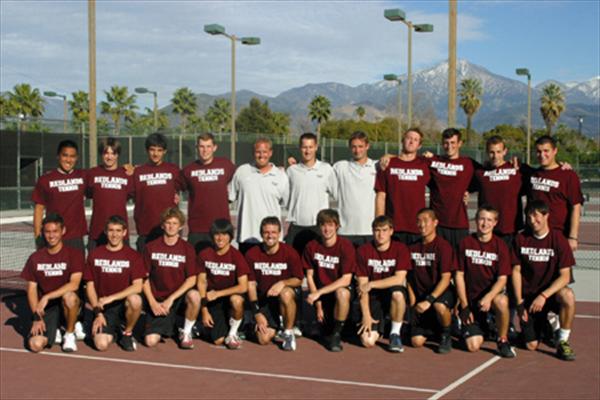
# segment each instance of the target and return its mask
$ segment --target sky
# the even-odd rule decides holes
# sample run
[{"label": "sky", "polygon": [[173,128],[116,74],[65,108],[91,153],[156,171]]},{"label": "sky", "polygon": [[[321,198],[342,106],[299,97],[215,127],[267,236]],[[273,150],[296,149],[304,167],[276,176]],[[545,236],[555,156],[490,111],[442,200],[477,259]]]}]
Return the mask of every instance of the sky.
[{"label": "sky", "polygon": [[[434,25],[434,33],[413,33],[413,72],[434,66],[448,59],[448,1],[241,1],[118,1],[96,0],[97,89],[99,101],[104,98],[102,91],[113,85],[126,85],[131,89],[141,86],[158,91],[160,108],[168,104],[174,90],[185,86],[198,93],[220,94],[231,91],[231,43],[225,37],[208,35],[202,30],[205,24],[217,23],[223,25],[230,34],[261,37],[261,44],[257,46],[236,45],[236,90],[247,89],[265,95],[275,96],[286,90],[309,83],[338,82],[353,86],[379,81],[384,73],[405,73],[407,68],[407,27],[400,22],[390,22],[383,17],[384,9],[401,8],[412,23],[430,23]],[[600,1],[476,1],[458,1],[458,57],[484,67],[494,73],[517,79],[513,72],[517,66],[530,68],[534,85],[550,79],[566,82],[587,80],[600,75]],[[50,90],[65,94],[78,90],[88,90],[88,54],[87,1],[24,1],[0,0],[0,92],[11,90],[18,83],[27,82],[43,91]],[[151,106],[152,96],[142,95],[137,98],[140,106]]]}]

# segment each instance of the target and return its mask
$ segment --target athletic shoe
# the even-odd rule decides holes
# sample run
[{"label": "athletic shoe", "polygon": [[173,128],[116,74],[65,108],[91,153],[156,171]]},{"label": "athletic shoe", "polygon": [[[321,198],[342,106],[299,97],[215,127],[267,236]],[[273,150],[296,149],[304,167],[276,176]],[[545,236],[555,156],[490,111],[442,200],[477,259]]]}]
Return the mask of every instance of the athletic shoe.
[{"label": "athletic shoe", "polygon": [[195,338],[200,338],[201,336],[201,332],[197,325],[198,324],[194,324],[194,326],[192,328],[192,337]]},{"label": "athletic shoe", "polygon": [[238,335],[228,335],[225,339],[225,344],[227,348],[232,350],[239,349],[241,346],[241,340]]},{"label": "athletic shoe", "polygon": [[302,332],[300,328],[298,326],[294,325],[293,328],[294,336],[298,337],[302,337]]},{"label": "athletic shoe", "polygon": [[559,358],[566,361],[574,361],[575,359],[575,354],[570,345],[568,341],[562,340],[558,343],[557,349],[557,353],[556,353],[558,357]]},{"label": "athletic shoe", "polygon": [[68,353],[77,351],[76,337],[74,333],[72,331],[71,333],[67,332],[64,336],[63,340],[62,347],[63,352],[67,352]]},{"label": "athletic shoe", "polygon": [[400,353],[404,351],[404,348],[401,340],[400,335],[393,333],[394,334],[390,334],[388,348],[389,351],[392,352]]},{"label": "athletic shoe", "polygon": [[137,349],[137,345],[135,340],[132,334],[127,335],[123,333],[119,341],[119,345],[121,346],[123,350],[130,352],[132,352],[136,350]]},{"label": "athletic shoe", "polygon": [[79,321],[78,320],[75,324],[75,331],[74,331],[76,339],[79,341],[83,341],[86,337],[86,333],[84,331],[82,323]]},{"label": "athletic shoe", "polygon": [[442,335],[440,341],[439,345],[436,351],[439,354],[445,354],[449,353],[452,349],[452,340],[450,334],[445,334],[447,335]]},{"label": "athletic shoe", "polygon": [[60,330],[61,329],[56,329],[55,342],[57,344],[61,344],[63,340],[62,334]]},{"label": "athletic shoe", "polygon": [[327,341],[327,349],[332,352],[340,352],[344,349],[343,348],[341,341],[341,334],[339,333],[335,333],[330,336],[329,337]]},{"label": "athletic shoe", "polygon": [[285,340],[284,335],[284,331],[282,330],[278,330],[276,333],[276,334],[273,339],[276,343],[283,343]]},{"label": "athletic shoe", "polygon": [[498,340],[497,343],[498,354],[502,357],[505,358],[512,358],[516,357],[516,353],[513,347],[510,346],[510,343],[506,340]]},{"label": "athletic shoe", "polygon": [[179,329],[179,347],[182,349],[186,349],[190,350],[194,348],[194,346],[191,333],[186,333],[183,329]]},{"label": "athletic shoe", "polygon": [[283,336],[284,342],[283,340],[282,349],[285,351],[295,351],[296,349],[296,343],[295,336],[292,332],[292,334],[285,334],[284,332]]}]

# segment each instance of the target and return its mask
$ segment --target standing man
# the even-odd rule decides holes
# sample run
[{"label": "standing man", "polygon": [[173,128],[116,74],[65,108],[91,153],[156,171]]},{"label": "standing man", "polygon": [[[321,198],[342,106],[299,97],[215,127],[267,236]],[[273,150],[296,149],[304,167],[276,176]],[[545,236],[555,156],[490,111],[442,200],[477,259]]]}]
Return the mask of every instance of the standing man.
[{"label": "standing man", "polygon": [[250,271],[248,296],[256,322],[256,332],[258,341],[262,346],[270,343],[279,327],[279,318],[283,317],[284,327],[282,349],[286,351],[293,351],[297,348],[293,328],[297,310],[296,297],[296,290],[299,290],[304,276],[300,258],[294,248],[289,245],[280,242],[281,230],[280,220],[276,217],[265,217],[261,223],[261,230],[263,241],[260,246],[255,246],[246,253],[246,258]]},{"label": "standing man", "polygon": [[228,219],[218,219],[213,222],[210,229],[213,245],[202,250],[197,257],[197,263],[199,272],[197,285],[201,298],[201,306],[202,320],[204,327],[209,329],[211,341],[217,345],[223,344],[230,349],[238,349],[242,346],[238,331],[243,319],[244,307],[244,295],[248,289],[248,277],[249,269],[243,255],[231,245],[234,234],[234,227]]},{"label": "standing man", "polygon": [[289,182],[286,174],[270,162],[273,153],[271,140],[266,138],[258,138],[254,144],[254,152],[255,162],[242,165],[236,170],[231,183],[229,193],[229,201],[237,201],[237,215],[238,219],[237,228],[237,241],[241,252],[245,254],[247,250],[260,242],[260,223],[266,216],[275,216],[281,219],[281,206],[286,205],[289,197]]},{"label": "standing man", "polygon": [[570,279],[570,270],[575,264],[572,250],[567,240],[560,231],[551,229],[549,205],[540,200],[531,200],[525,210],[527,223],[530,229],[517,235],[513,252],[513,266],[512,279],[517,305],[517,309],[521,322],[521,332],[528,350],[536,350],[546,321],[548,312],[552,311],[558,314],[561,328],[558,333],[557,356],[564,360],[571,361],[575,359],[575,354],[568,342],[575,313],[575,296],[573,290],[567,286]]},{"label": "standing man", "polygon": [[394,238],[406,244],[411,244],[419,239],[419,231],[416,224],[416,213],[425,207],[425,197],[426,187],[430,179],[429,164],[427,160],[418,156],[418,151],[421,147],[423,135],[417,128],[412,128],[404,133],[402,151],[398,157],[391,158],[385,170],[378,170],[375,184],[376,198],[376,208],[375,212],[376,216],[387,215],[394,220]]},{"label": "standing man", "polygon": [[[161,226],[163,233],[160,237],[147,244],[144,251],[144,263],[148,275],[143,284],[143,292],[146,300],[145,309],[146,313],[145,344],[149,347],[155,347],[163,337],[169,337],[173,335],[176,322],[176,314],[184,309],[185,317],[183,329],[179,329],[179,347],[183,349],[193,349],[192,330],[197,318],[200,307],[200,297],[198,291],[193,289],[196,284],[196,273],[195,253],[193,247],[180,237],[180,231],[185,223],[185,215],[176,207],[165,209],[161,216]],[[185,298],[185,308],[183,303]]]},{"label": "standing man", "polygon": [[380,336],[384,334],[385,318],[388,314],[391,320],[391,331],[389,337],[388,350],[392,352],[403,352],[403,347],[400,336],[408,295],[405,283],[407,271],[412,268],[410,256],[408,249],[403,243],[392,241],[392,237],[394,230],[392,218],[386,216],[377,216],[372,223],[374,241],[362,245],[357,252],[357,272],[362,320],[358,333],[360,335],[362,344],[366,347],[373,347]]},{"label": "standing man", "polygon": [[341,236],[347,238],[357,247],[371,240],[371,222],[375,213],[375,194],[374,189],[376,173],[376,162],[368,157],[369,143],[368,137],[364,132],[356,131],[351,136],[348,142],[352,156],[352,160],[341,160],[335,163],[333,167],[337,177],[338,187],[338,209],[340,217],[340,228],[338,232]]},{"label": "standing man", "polygon": [[161,223],[161,213],[167,209],[176,206],[176,194],[185,187],[178,167],[174,164],[163,161],[167,151],[167,140],[162,134],[154,133],[146,137],[145,146],[148,156],[148,163],[136,168],[134,173],[132,194],[135,204],[134,216],[138,237],[136,245],[138,251],[143,252],[145,244],[162,236]]},{"label": "standing man", "polygon": [[456,301],[453,289],[450,285],[451,276],[456,267],[456,262],[452,248],[448,242],[437,234],[438,219],[435,212],[430,208],[424,208],[417,213],[417,225],[421,234],[421,240],[409,246],[412,262],[412,269],[408,275],[410,302],[412,307],[411,332],[411,342],[414,347],[423,347],[428,337],[433,335],[435,331],[441,330],[440,341],[436,353],[443,354],[449,353],[453,347],[450,334],[451,313]]},{"label": "standing man", "polygon": [[81,303],[77,293],[81,279],[84,263],[84,252],[65,246],[62,239],[66,232],[64,221],[61,216],[55,213],[49,213],[41,222],[42,233],[45,241],[45,246],[31,254],[20,276],[27,282],[27,296],[28,304],[32,313],[32,326],[29,333],[28,342],[30,350],[36,353],[52,346],[57,338],[59,332],[61,315],[66,319],[66,332],[63,339],[62,350],[66,352],[72,352],[77,351],[76,339],[74,330]]},{"label": "standing man", "polygon": [[[88,251],[92,250],[96,247],[108,243],[105,229],[107,220],[112,216],[117,215],[125,221],[128,220],[126,205],[132,188],[132,179],[124,168],[120,168],[118,163],[121,150],[121,145],[118,139],[111,137],[100,140],[99,151],[103,164],[87,171],[87,197],[93,199],[93,206],[88,243]],[[126,228],[126,235],[123,240],[128,244],[129,234]]]},{"label": "standing man", "polygon": [[44,217],[44,211],[48,215],[55,212],[63,218],[65,231],[62,240],[64,244],[77,249],[83,252],[85,250],[83,238],[87,233],[87,223],[85,217],[84,204],[86,185],[86,176],[83,170],[75,169],[78,158],[78,147],[76,143],[70,140],[63,140],[58,144],[57,152],[58,168],[48,172],[39,178],[32,193],[32,200],[35,204],[33,221],[34,235],[36,242],[36,248],[40,249],[45,245],[42,233],[42,221]]},{"label": "standing man", "polygon": [[315,306],[317,321],[324,325],[326,334],[331,334],[326,339],[326,348],[333,352],[342,351],[341,334],[350,309],[352,275],[356,268],[356,262],[355,249],[349,240],[340,237],[336,234],[340,224],[337,211],[329,209],[319,211],[317,221],[320,231],[320,237],[308,243],[303,254],[303,266],[306,271],[307,282],[310,292],[307,298],[308,303]]},{"label": "standing man", "polygon": [[301,254],[307,243],[317,237],[316,215],[320,210],[329,208],[329,197],[337,197],[337,182],[334,170],[328,163],[316,159],[318,149],[317,136],[312,133],[305,133],[300,136],[299,142],[301,158],[301,162],[290,166],[287,170],[290,186],[290,194],[287,220],[290,224],[285,242],[291,245]]},{"label": "standing man", "polygon": [[214,157],[218,147],[212,134],[206,133],[197,137],[198,159],[184,167],[182,172],[189,195],[188,202],[188,223],[189,229],[188,242],[193,245],[197,253],[212,243],[209,232],[212,222],[217,219],[230,219],[227,189],[235,171],[235,166],[230,160],[220,157]]},{"label": "standing man", "polygon": [[508,342],[509,317],[508,298],[505,292],[508,277],[511,273],[510,254],[508,247],[501,239],[492,233],[498,222],[498,211],[490,206],[482,206],[477,210],[476,219],[477,230],[475,234],[466,237],[459,245],[458,258],[458,270],[455,276],[456,287],[461,309],[460,315],[463,323],[463,336],[469,351],[474,352],[479,350],[484,341],[484,336],[491,330],[487,322],[488,313],[494,311],[498,335],[497,345],[499,355],[506,358],[514,358],[516,354]]},{"label": "standing man", "polygon": [[[127,233],[127,222],[119,215],[110,216],[105,224],[105,235],[108,244],[97,247],[89,253],[83,277],[87,283],[86,288],[88,300],[94,312],[94,318],[92,332],[95,347],[100,351],[106,351],[111,343],[120,335],[119,343],[124,350],[133,351],[137,348],[132,333],[135,325],[141,315],[142,307],[142,300],[140,296],[142,289],[143,279],[147,276],[142,257],[134,250],[124,243]],[[120,326],[125,326],[123,331]]]}]

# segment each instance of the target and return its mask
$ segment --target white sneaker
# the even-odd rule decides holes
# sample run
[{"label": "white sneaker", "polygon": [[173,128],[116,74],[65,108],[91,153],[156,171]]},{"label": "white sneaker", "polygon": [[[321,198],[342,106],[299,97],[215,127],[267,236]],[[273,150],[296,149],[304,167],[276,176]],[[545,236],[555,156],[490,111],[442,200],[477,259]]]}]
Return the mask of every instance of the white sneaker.
[{"label": "white sneaker", "polygon": [[78,341],[82,341],[86,338],[86,334],[84,331],[82,323],[79,321],[77,321],[75,325],[75,331],[74,329],[75,336]]},{"label": "white sneaker", "polygon": [[232,350],[239,349],[241,346],[241,339],[236,335],[228,335],[225,339],[225,344],[227,348]]},{"label": "white sneaker", "polygon": [[63,339],[62,348],[63,352],[67,352],[68,353],[77,351],[76,336],[73,332],[69,333],[70,332],[66,332]]},{"label": "white sneaker", "polygon": [[63,339],[62,337],[62,333],[61,333],[60,329],[56,329],[55,342],[55,344],[61,344]]},{"label": "white sneaker", "polygon": [[302,337],[302,332],[300,328],[298,326],[294,325],[293,328],[294,336],[298,337]]}]

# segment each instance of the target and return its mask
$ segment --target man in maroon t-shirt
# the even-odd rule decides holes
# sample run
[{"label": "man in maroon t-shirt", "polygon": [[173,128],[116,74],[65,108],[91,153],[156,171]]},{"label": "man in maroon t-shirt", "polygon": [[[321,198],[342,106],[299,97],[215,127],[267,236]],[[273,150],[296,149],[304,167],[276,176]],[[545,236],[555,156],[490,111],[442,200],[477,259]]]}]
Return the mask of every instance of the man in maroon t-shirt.
[{"label": "man in maroon t-shirt", "polygon": [[570,280],[570,270],[575,263],[572,251],[566,239],[559,230],[552,229],[549,223],[550,212],[548,204],[540,200],[534,200],[528,203],[526,210],[526,218],[529,229],[517,236],[513,250],[513,266],[512,279],[517,305],[517,309],[521,322],[521,332],[528,350],[536,350],[544,327],[547,322],[548,311],[554,311],[559,317],[561,327],[558,333],[557,356],[562,359],[570,361],[575,359],[575,354],[568,342],[575,313],[575,296],[573,290],[567,286]]},{"label": "man in maroon t-shirt", "polygon": [[417,128],[412,128],[404,133],[402,150],[400,156],[391,158],[384,171],[378,170],[375,185],[376,197],[375,216],[388,215],[394,220],[394,238],[406,244],[409,244],[419,239],[416,223],[416,215],[419,210],[425,207],[425,191],[430,179],[429,162],[418,155],[418,151],[421,147],[423,135]]},{"label": "man in maroon t-shirt", "polygon": [[[141,314],[142,308],[142,300],[140,296],[142,289],[143,279],[147,276],[142,257],[134,250],[124,243],[127,233],[127,221],[118,215],[110,216],[105,225],[105,235],[108,243],[95,248],[88,256],[83,278],[87,282],[86,291],[88,300],[94,312],[94,319],[92,327],[93,340],[96,348],[100,351],[106,351],[117,335],[121,335],[118,342],[125,351],[133,351],[137,348],[132,333],[133,329]],[[120,329],[124,324],[124,330]]]},{"label": "man in maroon t-shirt", "polygon": [[143,165],[136,167],[133,178],[133,182],[131,195],[134,199],[135,204],[134,215],[138,237],[136,245],[138,251],[143,252],[145,244],[162,236],[161,223],[161,213],[168,208],[176,206],[178,201],[178,191],[183,190],[184,184],[179,168],[174,164],[163,161],[167,151],[167,140],[162,134],[154,133],[147,137],[145,144],[149,162]]},{"label": "man in maroon t-shirt", "polygon": [[204,327],[210,330],[210,337],[212,342],[217,345],[225,344],[226,347],[233,350],[241,348],[241,339],[237,333],[243,320],[244,306],[244,295],[248,289],[248,279],[249,269],[242,253],[230,245],[234,235],[234,229],[229,219],[217,219],[212,224],[210,229],[213,245],[202,250],[197,257],[197,263],[199,272],[197,285],[201,298],[201,308],[202,320]]},{"label": "man in maroon t-shirt", "polygon": [[145,342],[148,347],[155,347],[162,337],[168,337],[173,335],[176,321],[176,314],[184,313],[184,326],[179,331],[179,347],[183,349],[193,349],[192,330],[198,316],[200,305],[200,296],[197,290],[193,289],[196,284],[197,271],[195,261],[195,253],[193,247],[180,237],[180,231],[185,223],[185,216],[176,206],[163,211],[161,218],[162,236],[147,244],[144,251],[144,264],[148,275],[143,284],[143,291],[145,298],[146,317]]},{"label": "man in maroon t-shirt", "polygon": [[330,331],[331,335],[326,339],[326,346],[329,351],[338,352],[342,350],[341,337],[342,330],[349,313],[351,296],[350,287],[352,276],[356,268],[356,261],[355,248],[350,241],[337,235],[339,224],[339,216],[336,210],[330,209],[320,210],[317,216],[317,223],[320,233],[320,238],[309,242],[304,251],[302,259],[310,292],[307,298],[308,303],[315,306],[317,321],[325,325],[326,332]]},{"label": "man in maroon t-shirt", "polygon": [[212,222],[217,219],[230,219],[228,196],[228,185],[232,178],[235,171],[235,165],[228,159],[214,156],[218,147],[212,134],[206,133],[198,136],[197,141],[198,160],[194,161],[183,168],[182,173],[189,194],[188,203],[188,223],[189,229],[188,240],[194,247],[197,253],[204,248],[210,246],[212,242],[209,233]]},{"label": "man in maroon t-shirt", "polygon": [[[132,176],[124,168],[120,168],[118,163],[121,150],[121,145],[118,139],[111,137],[102,139],[98,149],[102,159],[102,165],[87,170],[87,186],[86,195],[93,200],[93,206],[88,243],[88,250],[92,251],[95,247],[108,243],[105,231],[106,222],[110,216],[118,215],[127,222],[128,217],[126,207],[129,195],[132,190]],[[127,229],[127,235],[124,239],[125,243],[129,243],[129,233]]]},{"label": "man in maroon t-shirt", "polygon": [[282,349],[286,351],[293,351],[297,348],[293,328],[297,310],[296,297],[296,292],[300,287],[304,276],[300,257],[292,246],[279,241],[281,234],[281,223],[277,217],[267,217],[262,220],[261,225],[262,245],[251,248],[245,255],[249,268],[249,282],[248,297],[251,304],[251,310],[254,314],[256,322],[256,331],[258,342],[263,345],[270,343],[280,325],[279,320],[282,316],[284,325]]},{"label": "man in maroon t-shirt", "polygon": [[505,292],[508,276],[511,272],[510,253],[508,247],[503,240],[493,234],[494,229],[498,222],[498,211],[493,207],[484,205],[478,209],[475,217],[477,230],[475,234],[468,236],[460,242],[458,253],[458,269],[455,276],[455,282],[461,309],[460,315],[463,323],[463,336],[469,351],[474,352],[479,350],[484,341],[484,335],[489,334],[492,327],[488,327],[488,313],[493,311],[496,319],[498,352],[500,356],[507,358],[516,357],[515,353],[508,341],[509,317],[508,298]]},{"label": "man in maroon t-shirt", "polygon": [[65,234],[62,241],[71,247],[84,251],[83,237],[87,234],[87,225],[85,217],[84,206],[86,183],[86,175],[83,170],[75,169],[78,158],[78,146],[73,140],[63,140],[58,145],[57,152],[58,168],[50,171],[40,177],[37,181],[31,197],[35,204],[33,217],[34,237],[36,241],[36,248],[41,249],[44,245],[42,234],[42,220],[45,214],[56,213],[64,219]]},{"label": "man in maroon t-shirt", "polygon": [[421,240],[409,246],[412,262],[412,269],[408,274],[408,285],[412,315],[411,322],[411,342],[414,347],[422,347],[425,343],[428,336],[432,336],[437,329],[441,328],[440,342],[436,352],[443,354],[450,352],[452,347],[450,332],[451,318],[451,313],[456,301],[453,289],[450,285],[452,271],[456,270],[456,262],[451,245],[435,232],[438,224],[436,213],[430,208],[426,208],[419,211],[417,215],[417,225],[421,234]]},{"label": "man in maroon t-shirt", "polygon": [[362,320],[358,331],[362,344],[366,347],[373,347],[379,338],[384,333],[385,317],[389,314],[391,322],[388,350],[392,352],[403,352],[403,347],[400,336],[408,295],[405,285],[406,274],[412,267],[408,248],[402,243],[391,240],[394,230],[393,220],[388,216],[377,216],[372,223],[373,241],[362,245],[357,251],[357,274]]},{"label": "man in maroon t-shirt", "polygon": [[60,320],[63,313],[66,321],[66,332],[63,339],[62,349],[66,352],[77,351],[76,339],[74,330],[81,303],[77,293],[81,279],[83,269],[84,259],[82,252],[64,245],[62,239],[66,231],[62,217],[54,213],[49,213],[41,222],[42,231],[46,245],[32,254],[28,259],[21,274],[21,278],[27,281],[27,297],[32,316],[33,323],[29,335],[28,343],[30,350],[37,353],[54,344],[60,327]]}]

